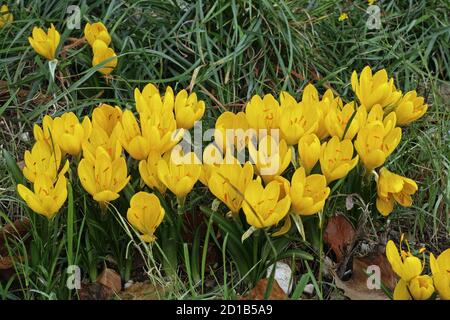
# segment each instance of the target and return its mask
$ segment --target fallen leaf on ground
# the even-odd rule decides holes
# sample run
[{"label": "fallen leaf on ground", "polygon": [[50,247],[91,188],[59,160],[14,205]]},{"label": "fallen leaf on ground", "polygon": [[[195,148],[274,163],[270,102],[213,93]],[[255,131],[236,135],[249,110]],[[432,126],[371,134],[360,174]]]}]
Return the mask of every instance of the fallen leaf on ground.
[{"label": "fallen leaf on ground", "polygon": [[160,300],[164,295],[164,289],[153,284],[148,281],[144,282],[137,282],[132,284],[126,289],[122,291],[119,295],[120,298],[124,300]]},{"label": "fallen leaf on ground", "polygon": [[114,295],[114,291],[110,288],[100,283],[90,283],[86,284],[82,284],[80,290],[79,288],[78,293],[80,300],[107,300],[111,299]]},{"label": "fallen leaf on ground", "polygon": [[336,261],[339,263],[342,261],[347,251],[347,247],[351,244],[355,236],[355,231],[353,227],[349,221],[342,215],[333,215],[328,221],[324,234],[324,242],[330,246],[336,257]]},{"label": "fallen leaf on ground", "polygon": [[[396,278],[388,261],[383,253],[379,252],[375,252],[363,257],[354,257],[353,262],[352,275],[349,281],[343,281],[337,276],[335,271],[331,270],[335,281],[336,287],[344,291],[344,295],[353,300],[387,300],[388,298],[380,287],[378,290],[375,285],[376,270],[379,270],[381,277],[381,284],[392,290],[395,286],[396,282]],[[371,267],[372,271],[367,273],[366,274],[368,267]]]},{"label": "fallen leaf on ground", "polygon": [[[242,297],[241,300],[264,300],[267,289],[269,283],[269,279],[265,278],[259,280],[255,286],[248,295]],[[283,300],[287,299],[287,296],[281,288],[275,278],[272,283],[272,289],[268,297],[268,300]]]},{"label": "fallen leaf on ground", "polygon": [[102,272],[97,278],[96,282],[105,286],[111,289],[116,293],[120,292],[122,287],[121,282],[121,278],[119,274],[115,271],[114,270],[109,268],[105,268]]}]

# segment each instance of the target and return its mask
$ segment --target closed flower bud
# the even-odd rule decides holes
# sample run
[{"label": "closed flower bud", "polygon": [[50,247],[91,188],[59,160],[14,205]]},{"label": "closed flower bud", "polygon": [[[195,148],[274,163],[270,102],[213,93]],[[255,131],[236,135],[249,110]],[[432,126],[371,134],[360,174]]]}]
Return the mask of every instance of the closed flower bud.
[{"label": "closed flower bud", "polygon": [[105,26],[102,22],[97,22],[95,23],[91,23],[93,24],[88,23],[85,25],[84,34],[86,39],[90,46],[94,46],[93,45],[96,40],[100,40],[104,42],[108,47],[111,41],[111,38],[106,27]]},{"label": "closed flower bud", "polygon": [[56,50],[59,44],[60,40],[60,35],[52,23],[50,28],[48,28],[47,33],[42,29],[34,26],[32,33],[32,37],[28,38],[30,44],[37,53],[42,56],[49,60],[54,60],[56,55]]},{"label": "closed flower bud", "polygon": [[[118,60],[116,55],[113,49],[108,47],[102,40],[95,40],[92,46],[93,52],[93,56],[92,63],[93,67],[98,66],[96,65],[102,64],[102,67],[98,71],[105,75],[109,75],[117,65]],[[105,62],[104,64],[101,63]]]},{"label": "closed flower bud", "polygon": [[53,120],[52,131],[52,136],[56,143],[60,146],[61,150],[71,155],[76,156],[81,152],[83,142],[87,141],[91,134],[92,129],[92,125],[88,117],[85,117],[81,124],[73,111],[68,113],[64,113],[61,117],[58,117]]}]

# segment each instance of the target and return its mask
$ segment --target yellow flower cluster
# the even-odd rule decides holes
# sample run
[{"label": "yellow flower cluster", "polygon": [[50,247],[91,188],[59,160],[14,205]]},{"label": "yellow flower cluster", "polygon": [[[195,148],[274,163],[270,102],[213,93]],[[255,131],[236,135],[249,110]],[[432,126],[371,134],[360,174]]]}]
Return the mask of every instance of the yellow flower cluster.
[{"label": "yellow flower cluster", "polygon": [[[117,65],[118,60],[116,54],[113,49],[108,46],[111,42],[111,38],[106,28],[102,22],[97,22],[92,24],[87,23],[84,30],[85,39],[91,47],[93,53],[92,64],[94,67],[103,63],[103,66],[98,71],[105,75],[109,75]],[[46,33],[42,28],[34,27],[32,33],[32,37],[28,38],[30,44],[35,51],[40,55],[49,60],[53,60],[56,59],[56,52],[60,44],[60,35],[52,23],[51,26]],[[0,18],[0,28],[2,22],[4,18]],[[12,19],[12,15],[8,19]]]},{"label": "yellow flower cluster", "polygon": [[0,28],[4,27],[7,23],[12,22],[14,18],[13,17],[12,12],[11,14],[7,5],[2,5],[0,8]]},{"label": "yellow flower cluster", "polygon": [[[393,296],[394,300],[426,300],[430,298],[436,290],[442,300],[450,300],[450,248],[441,253],[436,260],[432,252],[430,255],[430,264],[432,276],[422,274],[424,267],[424,261],[411,254],[408,242],[403,239],[403,234],[400,243],[400,254],[392,239],[387,243],[386,250],[386,256],[391,265],[393,270],[400,278],[395,288]],[[404,251],[401,247],[404,240],[405,241],[408,251]]]}]

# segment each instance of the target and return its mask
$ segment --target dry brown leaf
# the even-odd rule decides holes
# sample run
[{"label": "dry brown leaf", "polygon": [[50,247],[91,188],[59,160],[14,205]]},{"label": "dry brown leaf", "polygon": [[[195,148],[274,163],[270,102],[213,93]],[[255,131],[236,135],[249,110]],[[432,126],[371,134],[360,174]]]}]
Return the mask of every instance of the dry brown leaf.
[{"label": "dry brown leaf", "polygon": [[160,300],[164,295],[164,290],[162,287],[158,287],[148,281],[144,282],[140,282],[134,283],[120,293],[119,297],[124,300]]},{"label": "dry brown leaf", "polygon": [[80,300],[107,300],[111,299],[114,295],[114,291],[110,288],[102,284],[98,283],[89,283],[87,284],[82,284],[80,290],[78,290],[78,292]]},{"label": "dry brown leaf", "polygon": [[353,227],[349,221],[342,215],[333,215],[328,221],[324,234],[324,242],[328,244],[336,255],[336,260],[339,264],[342,261],[347,252],[347,248],[352,242],[355,236],[355,231]]},{"label": "dry brown leaf", "polygon": [[105,286],[111,289],[116,293],[120,292],[122,287],[121,282],[121,278],[119,274],[115,271],[114,270],[109,268],[105,268],[102,272],[97,278],[96,282]]},{"label": "dry brown leaf", "polygon": [[353,300],[387,300],[388,298],[385,294],[382,289],[369,289],[368,285],[369,276],[366,272],[368,266],[374,265],[380,267],[381,279],[381,283],[388,288],[392,290],[395,286],[396,282],[396,278],[388,261],[383,253],[375,252],[363,257],[353,257],[353,270],[351,279],[347,281],[342,281],[333,270],[332,272],[336,286],[344,291],[344,295]]},{"label": "dry brown leaf", "polygon": [[[269,283],[269,279],[263,278],[257,282],[256,286],[252,289],[250,293],[242,298],[242,300],[264,300],[267,289]],[[283,300],[287,299],[287,296],[281,288],[275,278],[272,283],[272,289],[268,297],[268,300]]]}]

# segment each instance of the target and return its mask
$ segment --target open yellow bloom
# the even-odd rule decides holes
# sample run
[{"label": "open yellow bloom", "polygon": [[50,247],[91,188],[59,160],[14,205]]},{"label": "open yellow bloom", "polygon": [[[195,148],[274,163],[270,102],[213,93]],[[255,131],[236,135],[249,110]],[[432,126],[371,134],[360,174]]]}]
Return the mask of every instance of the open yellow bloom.
[{"label": "open yellow bloom", "polygon": [[307,174],[309,174],[319,159],[321,151],[321,146],[319,138],[314,134],[308,134],[299,139],[298,146],[299,161],[302,167],[304,167]]},{"label": "open yellow bloom", "polygon": [[380,169],[380,173],[377,183],[377,196],[376,205],[379,212],[385,216],[389,215],[393,210],[395,202],[396,202],[405,207],[410,207],[412,204],[412,196],[418,189],[416,182],[411,179],[395,174],[384,167]]},{"label": "open yellow bloom", "polygon": [[306,134],[316,132],[320,115],[316,108],[305,104],[301,102],[297,103],[293,97],[286,92],[282,92],[280,96],[281,105],[281,109],[279,121],[279,125],[281,136],[286,141],[288,145],[293,145],[297,144],[300,138]]},{"label": "open yellow bloom", "polygon": [[65,177],[62,173],[58,178],[55,184],[49,176],[44,174],[38,174],[34,180],[33,191],[21,184],[18,183],[17,190],[22,199],[27,203],[28,207],[37,213],[51,219],[55,216],[63,205],[67,198],[67,182]]},{"label": "open yellow bloom", "polygon": [[311,215],[316,213],[323,209],[325,202],[330,192],[330,188],[327,186],[327,182],[325,176],[318,174],[314,174],[307,176],[303,167],[299,167],[295,172],[292,178],[290,190],[290,194],[292,202],[292,209],[296,214],[303,215]]},{"label": "open yellow bloom", "polygon": [[120,122],[122,115],[122,110],[117,106],[114,107],[110,105],[106,104],[101,104],[93,110],[92,115],[92,125],[97,126],[103,129],[108,136],[111,136],[116,125]]},{"label": "open yellow bloom", "polygon": [[150,150],[150,141],[143,136],[141,129],[133,113],[129,110],[125,110],[122,116],[121,120],[116,127],[116,133],[119,140],[124,149],[129,153],[131,157],[137,160],[143,160],[147,158]]},{"label": "open yellow bloom", "polygon": [[428,105],[424,103],[424,98],[417,95],[416,90],[410,91],[405,94],[400,100],[395,109],[397,120],[397,125],[406,125],[422,117],[428,109]]},{"label": "open yellow bloom", "polygon": [[340,141],[338,137],[335,136],[328,141],[322,144],[321,149],[320,158],[321,170],[326,179],[328,184],[333,181],[345,177],[357,164],[359,159],[358,155],[353,158],[353,145],[351,140],[347,139]]},{"label": "open yellow bloom", "polygon": [[24,158],[25,165],[23,171],[25,178],[33,183],[38,175],[44,175],[50,178],[52,182],[56,181],[57,176],[65,174],[69,167],[69,163],[67,160],[66,162],[61,170],[60,169],[62,154],[58,145],[49,145],[43,141],[37,141],[30,152],[29,150],[25,151]]},{"label": "open yellow bloom", "polygon": [[181,200],[183,200],[193,187],[199,178],[201,173],[201,166],[199,161],[193,152],[184,155],[183,159],[172,159],[172,153],[170,152],[164,155],[162,159],[158,161],[157,168],[157,172],[159,180],[172,192]]},{"label": "open yellow bloom", "polygon": [[254,163],[258,172],[266,183],[270,181],[275,177],[283,173],[289,165],[292,157],[292,150],[287,145],[285,140],[276,141],[276,139],[269,135],[262,138],[258,144],[258,150],[251,141],[248,146],[250,156]]},{"label": "open yellow bloom", "polygon": [[[341,110],[336,104],[330,110],[325,118],[325,125],[328,132],[332,136],[336,136],[342,139],[348,139],[352,140],[356,135],[360,129],[365,125],[367,114],[365,107],[361,106],[357,109],[354,102],[346,104]],[[350,120],[352,120],[350,124],[349,123]],[[356,112],[355,116],[353,114]]]},{"label": "open yellow bloom", "polygon": [[385,69],[379,70],[373,75],[370,67],[366,66],[361,73],[359,79],[356,71],[353,71],[351,79],[352,89],[360,101],[361,105],[365,106],[368,111],[376,104],[380,104],[382,108],[396,104],[401,97],[401,92],[396,89],[393,78],[388,79],[388,75]]},{"label": "open yellow bloom", "polygon": [[450,300],[450,248],[439,254],[437,260],[431,252],[430,259],[430,264],[431,270],[433,275],[434,285],[439,294],[440,298],[444,300]]},{"label": "open yellow bloom", "polygon": [[228,207],[233,214],[237,214],[242,206],[244,191],[253,178],[253,167],[251,163],[247,161],[242,167],[236,159],[234,164],[224,163],[219,166],[219,167],[212,170],[211,176],[208,181],[209,190]]},{"label": "open yellow bloom", "polygon": [[141,114],[153,115],[157,114],[158,115],[165,114],[168,112],[173,112],[175,101],[174,92],[170,86],[167,87],[165,92],[164,97],[161,97],[159,91],[155,85],[149,83],[143,88],[142,92],[137,88],[135,89],[134,94],[135,101],[136,105],[136,110]]},{"label": "open yellow bloom", "polygon": [[130,207],[127,212],[127,218],[131,225],[135,228],[142,234],[140,237],[143,242],[152,242],[157,239],[154,235],[157,228],[163,220],[165,213],[165,211],[156,195],[144,192],[138,192],[130,199]]},{"label": "open yellow bloom", "polygon": [[[270,129],[275,129],[279,127],[279,121],[281,110],[281,108],[278,102],[271,94],[267,94],[262,98],[258,95],[254,95],[251,99],[247,104],[245,110],[246,117],[250,128],[257,130],[264,129],[268,130],[267,134],[270,134]],[[259,137],[262,138],[263,134]]]},{"label": "open yellow bloom", "polygon": [[111,43],[111,38],[106,27],[105,26],[102,22],[97,22],[90,24],[91,23],[86,23],[85,27],[84,32],[85,37],[90,46],[94,46],[93,45],[96,40],[100,40],[104,42],[107,46]]},{"label": "open yellow bloom", "polygon": [[166,186],[159,180],[157,167],[158,163],[161,158],[161,154],[154,152],[150,152],[148,158],[139,162],[139,172],[141,177],[147,186],[153,189],[157,189],[160,193],[164,194],[166,190]]},{"label": "open yellow bloom", "polygon": [[95,162],[96,151],[98,147],[102,147],[108,154],[112,160],[118,159],[122,153],[122,147],[115,133],[110,136],[97,124],[93,125],[91,134],[88,140],[82,143],[83,156],[92,162]]},{"label": "open yellow bloom", "polygon": [[59,44],[60,40],[60,35],[52,23],[50,29],[49,27],[46,34],[43,29],[36,27],[33,28],[32,33],[32,37],[28,37],[29,42],[33,49],[40,55],[44,57],[49,60],[54,60],[56,55],[56,50]]},{"label": "open yellow bloom", "polygon": [[401,256],[397,248],[392,240],[387,242],[386,251],[386,256],[394,271],[400,278],[394,290],[394,300],[408,300],[412,298],[416,300],[426,300],[433,294],[434,290],[432,278],[426,275],[421,275],[423,268],[421,260],[413,255],[408,251],[408,252],[401,250]]},{"label": "open yellow bloom", "polygon": [[219,147],[212,143],[211,143],[203,150],[203,158],[201,174],[199,178],[200,182],[207,187],[210,178],[215,168],[217,168],[224,163],[224,159],[223,154]]},{"label": "open yellow bloom", "polygon": [[341,13],[338,19],[338,21],[342,22],[343,21],[344,21],[348,19],[348,14],[344,12],[342,13]]},{"label": "open yellow bloom", "polygon": [[392,153],[399,143],[401,139],[402,133],[401,129],[395,126],[395,113],[391,113],[382,121],[371,121],[371,112],[368,117],[366,126],[360,130],[354,143],[355,148],[359,155],[361,160],[368,171],[370,171],[382,165],[388,156]]},{"label": "open yellow bloom", "polygon": [[201,119],[205,111],[205,102],[197,99],[196,93],[187,94],[189,93],[185,90],[182,90],[176,95],[174,108],[175,112],[176,123],[178,128],[189,129],[193,127],[195,122]]},{"label": "open yellow bloom", "polygon": [[290,208],[291,202],[289,195],[287,195],[283,198],[280,199],[281,188],[279,182],[275,181],[269,182],[265,188],[261,185],[261,180],[257,179],[250,182],[246,188],[244,194],[245,200],[242,205],[244,213],[246,217],[247,223],[256,228],[267,228],[278,224],[288,213]]},{"label": "open yellow bloom", "polygon": [[214,137],[217,144],[225,153],[229,150],[235,150],[240,151],[245,148],[248,141],[251,137],[247,135],[248,133],[249,126],[244,112],[240,112],[236,114],[228,111],[221,114],[217,119],[215,124],[215,128]]},{"label": "open yellow bloom", "polygon": [[106,202],[110,202],[120,197],[119,196],[119,192],[129,183],[130,178],[127,174],[127,167],[125,159],[122,157],[112,160],[108,152],[101,147],[98,147],[95,155],[95,163],[85,158],[81,160],[78,166],[78,176],[83,187],[87,192],[93,196],[94,200],[104,206]]},{"label": "open yellow bloom", "polygon": [[74,156],[78,155],[81,151],[82,147],[82,143],[86,141],[90,137],[92,130],[92,125],[88,117],[85,117],[81,124],[73,111],[68,113],[64,113],[61,117],[57,117],[53,120],[52,131],[52,136],[56,143],[60,146],[61,150],[69,154]]},{"label": "open yellow bloom", "polygon": [[53,124],[53,120],[50,116],[46,115],[43,119],[42,123],[42,127],[37,124],[34,125],[33,130],[33,134],[36,141],[42,141],[49,145],[53,145],[51,130]]},{"label": "open yellow bloom", "polygon": [[117,65],[118,61],[117,56],[112,48],[110,48],[101,40],[95,40],[92,46],[93,52],[93,56],[92,63],[93,67],[97,66],[107,60],[109,61],[102,65],[104,66],[97,71],[105,75],[109,75]]},{"label": "open yellow bloom", "polygon": [[7,5],[2,5],[0,8],[0,28],[1,28],[6,24],[13,21],[13,16],[9,11],[9,9]]}]

